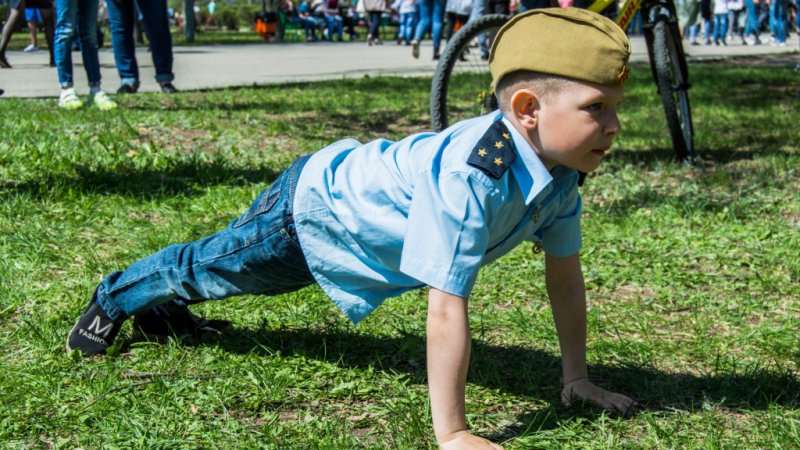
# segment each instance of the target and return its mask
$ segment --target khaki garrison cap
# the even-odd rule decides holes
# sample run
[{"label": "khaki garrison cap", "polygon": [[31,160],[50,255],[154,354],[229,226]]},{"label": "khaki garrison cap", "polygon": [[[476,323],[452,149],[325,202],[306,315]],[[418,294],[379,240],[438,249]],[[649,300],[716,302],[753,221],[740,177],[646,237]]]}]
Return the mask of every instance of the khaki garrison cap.
[{"label": "khaki garrison cap", "polygon": [[612,21],[596,13],[576,8],[546,8],[531,10],[510,19],[498,32],[492,45],[489,66],[495,86],[502,77],[510,73],[522,70],[550,74],[605,85],[625,82],[628,74],[628,61],[631,51],[631,45],[625,33]]}]

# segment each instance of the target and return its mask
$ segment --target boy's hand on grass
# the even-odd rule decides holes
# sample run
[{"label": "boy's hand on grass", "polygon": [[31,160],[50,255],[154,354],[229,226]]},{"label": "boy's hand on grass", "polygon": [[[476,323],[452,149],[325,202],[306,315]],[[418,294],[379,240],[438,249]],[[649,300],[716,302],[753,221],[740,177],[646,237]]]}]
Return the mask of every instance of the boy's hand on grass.
[{"label": "boy's hand on grass", "polygon": [[493,443],[486,439],[474,435],[466,431],[459,431],[445,438],[445,440],[438,445],[441,450],[465,450],[469,449],[484,450],[503,450],[502,446]]},{"label": "boy's hand on grass", "polygon": [[590,401],[607,410],[619,413],[627,416],[634,412],[639,404],[627,396],[617,393],[611,392],[596,385],[587,378],[582,378],[568,383],[564,387],[561,393],[561,399],[563,404],[568,407],[577,399]]}]

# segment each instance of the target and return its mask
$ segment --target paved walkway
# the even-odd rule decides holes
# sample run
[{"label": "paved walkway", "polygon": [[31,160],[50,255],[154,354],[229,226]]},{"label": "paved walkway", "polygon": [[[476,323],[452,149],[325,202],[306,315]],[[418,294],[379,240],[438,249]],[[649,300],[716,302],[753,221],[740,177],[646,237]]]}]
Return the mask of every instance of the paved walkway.
[{"label": "paved walkway", "polygon": [[[420,59],[412,59],[410,48],[392,43],[370,47],[363,43],[261,44],[175,47],[175,86],[182,90],[270,84],[283,82],[360,77],[367,75],[390,75],[409,76],[432,75],[436,63],[431,60],[432,52],[429,40],[423,45]],[[6,54],[14,69],[0,69],[0,87],[6,91],[5,97],[55,97],[59,93],[56,71],[48,66],[48,56],[46,51],[31,53],[13,51]],[[796,52],[796,47],[748,46],[733,44],[726,47],[708,46],[686,46],[690,59],[706,59],[745,55]],[[100,49],[101,70],[104,88],[113,94],[119,86],[119,79],[115,69],[112,49]],[[150,56],[143,47],[136,51],[142,78],[141,91],[155,91],[159,88],[153,79],[154,70]],[[79,52],[73,52],[76,82],[79,93],[85,93],[87,84]],[[644,38],[632,37],[633,61],[647,61]]]}]

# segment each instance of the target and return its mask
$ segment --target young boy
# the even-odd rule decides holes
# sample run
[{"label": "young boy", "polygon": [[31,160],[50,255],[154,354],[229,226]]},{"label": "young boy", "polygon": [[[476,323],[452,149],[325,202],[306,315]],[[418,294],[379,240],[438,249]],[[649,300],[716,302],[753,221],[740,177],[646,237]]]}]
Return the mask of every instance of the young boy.
[{"label": "young boy", "polygon": [[467,432],[465,416],[465,382],[470,351],[467,301],[480,267],[505,254],[526,239],[542,245],[546,256],[546,282],[563,358],[563,402],[586,398],[608,409],[624,412],[636,403],[624,396],[606,391],[588,380],[585,359],[586,321],[584,282],[579,262],[581,201],[577,189],[578,171],[590,172],[597,168],[621,127],[615,110],[622,99],[631,44],[614,22],[591,12],[570,8],[534,10],[511,19],[496,35],[489,64],[502,110],[456,124],[439,134],[421,133],[397,142],[379,140],[363,145],[353,140],[340,141],[308,157],[299,158],[226,229],[196,242],[171,246],[108,276],[97,288],[89,304],[68,336],[67,347],[88,354],[103,353],[117,334],[124,320],[132,314],[143,328],[173,327],[183,331],[217,327],[206,321],[197,323],[182,304],[249,293],[274,294],[290,291],[317,282],[351,321],[357,324],[387,298],[428,285],[427,366],[434,431],[441,448],[500,448]]}]

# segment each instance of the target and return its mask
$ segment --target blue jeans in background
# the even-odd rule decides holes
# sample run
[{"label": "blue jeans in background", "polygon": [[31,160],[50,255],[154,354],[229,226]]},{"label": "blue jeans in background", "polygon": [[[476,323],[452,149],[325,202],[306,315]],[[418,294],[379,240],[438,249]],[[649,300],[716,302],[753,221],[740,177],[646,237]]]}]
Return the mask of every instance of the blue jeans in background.
[{"label": "blue jeans in background", "polygon": [[728,13],[722,14],[714,14],[714,39],[715,43],[719,43],[726,44],[726,39],[728,27]]},{"label": "blue jeans in background", "polygon": [[775,41],[778,43],[785,43],[787,38],[787,26],[788,18],[787,14],[788,0],[772,0],[770,7],[771,29],[775,35]]},{"label": "blue jeans in background", "polygon": [[409,44],[413,38],[415,30],[416,13],[401,13],[400,15],[399,22],[398,39],[402,39],[406,44]]},{"label": "blue jeans in background", "polygon": [[220,299],[236,295],[255,294],[274,295],[297,290],[315,282],[306,263],[296,232],[293,216],[293,200],[297,179],[308,157],[297,159],[269,188],[261,192],[247,211],[223,230],[198,241],[170,246],[134,263],[124,271],[112,273],[102,281],[97,290],[97,302],[114,320],[145,311],[164,303],[175,300],[191,303],[212,299]]},{"label": "blue jeans in background", "polygon": [[328,40],[332,42],[334,39],[334,33],[336,33],[337,38],[338,42],[343,40],[343,21],[341,16],[337,15],[325,14],[323,17],[326,24],[327,29],[328,33]]},{"label": "blue jeans in background", "polygon": [[414,36],[414,41],[421,41],[428,28],[431,27],[431,32],[433,44],[433,51],[435,55],[439,55],[439,50],[443,29],[443,24],[446,0],[420,0],[418,4],[420,17]]},{"label": "blue jeans in background", "polygon": [[149,42],[152,58],[156,73],[155,79],[159,84],[174,81],[172,43],[170,34],[166,0],[106,0],[116,66],[122,83],[138,87],[139,83],[139,70],[135,54],[134,30],[137,13],[137,3]]},{"label": "blue jeans in background", "polygon": [[745,0],[745,5],[747,13],[746,21],[746,25],[744,33],[745,37],[752,35],[756,38],[758,38],[760,34],[760,30],[758,28],[758,13],[755,6],[754,0]]},{"label": "blue jeans in background", "polygon": [[56,22],[54,34],[54,56],[59,82],[62,88],[72,87],[74,83],[72,56],[72,39],[77,29],[79,37],[84,66],[90,87],[100,86],[101,77],[97,46],[97,26],[98,4],[97,0],[55,0],[56,16]]},{"label": "blue jeans in background", "polygon": [[[488,0],[472,0],[472,6],[468,23],[478,19],[486,14]],[[478,35],[478,46],[482,57],[488,60],[489,48],[486,33],[482,33]],[[524,12],[522,4],[519,4],[520,12]]]}]

